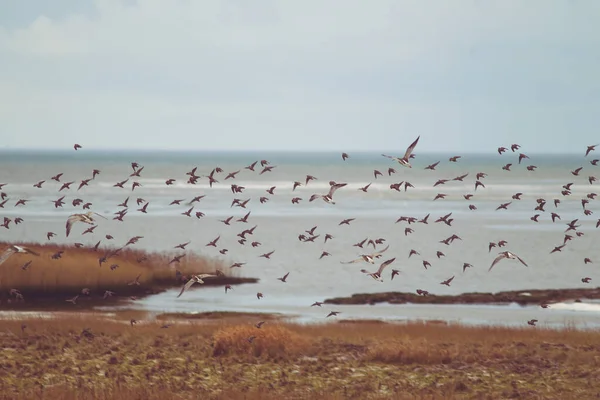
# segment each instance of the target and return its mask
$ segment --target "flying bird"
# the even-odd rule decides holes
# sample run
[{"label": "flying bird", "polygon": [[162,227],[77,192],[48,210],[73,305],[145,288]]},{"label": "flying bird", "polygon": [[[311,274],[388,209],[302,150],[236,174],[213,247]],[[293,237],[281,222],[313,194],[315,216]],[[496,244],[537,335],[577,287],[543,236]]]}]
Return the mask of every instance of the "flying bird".
[{"label": "flying bird", "polygon": [[310,197],[309,202],[311,202],[317,199],[317,198],[321,198],[327,203],[331,204],[335,204],[332,197],[337,190],[347,185],[347,183],[336,183],[332,185],[331,185],[328,193],[324,195],[316,194],[314,194]]},{"label": "flying bird", "polygon": [[15,245],[11,245],[0,254],[0,264],[4,263],[9,258],[14,254],[19,253],[28,253],[36,256],[40,256],[40,254],[26,247],[22,246]]},{"label": "flying bird", "polygon": [[410,163],[410,157],[415,148],[418,143],[420,136],[418,136],[416,140],[407,148],[405,153],[403,157],[401,158],[391,156],[383,154],[381,155],[383,156],[391,159],[396,161],[401,165],[409,168],[413,168],[412,167]]},{"label": "flying bird", "polygon": [[107,218],[97,213],[93,212],[89,212],[84,214],[74,214],[68,217],[66,224],[66,236],[68,237],[72,228],[73,224],[76,222],[83,222],[87,224],[93,225],[94,220],[92,215],[95,214],[103,218],[108,219]]},{"label": "flying bird", "polygon": [[361,269],[361,272],[366,274],[370,276],[374,279],[378,281],[383,282],[381,275],[384,269],[395,261],[395,256],[394,258],[387,260],[382,263],[381,264],[379,268],[376,272],[370,272],[364,269]]},{"label": "flying bird", "polygon": [[201,274],[199,275],[195,275],[189,280],[186,283],[182,288],[180,292],[177,297],[178,298],[194,284],[196,283],[203,284],[204,282],[203,278],[216,277],[216,275],[210,274]]},{"label": "flying bird", "polygon": [[488,271],[488,272],[499,262],[503,259],[514,259],[520,261],[523,265],[528,266],[525,262],[525,261],[515,254],[508,251],[503,251],[505,252],[500,252],[498,256],[495,258],[490,267]]}]

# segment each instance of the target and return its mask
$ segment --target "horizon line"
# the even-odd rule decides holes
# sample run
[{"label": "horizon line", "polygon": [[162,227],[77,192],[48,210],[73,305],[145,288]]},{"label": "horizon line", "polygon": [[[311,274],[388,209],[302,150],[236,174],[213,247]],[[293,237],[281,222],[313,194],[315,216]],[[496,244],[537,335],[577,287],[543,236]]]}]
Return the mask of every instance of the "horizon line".
[{"label": "horizon line", "polygon": [[[210,148],[197,149],[181,148],[122,148],[98,147],[87,149],[85,147],[76,151],[84,153],[87,152],[93,153],[110,152],[153,152],[176,153],[205,153],[209,152],[224,153],[297,153],[349,153],[362,154],[385,153],[389,150],[367,150],[361,149],[349,150],[334,150],[330,149],[326,150],[319,149],[311,150],[305,149],[301,150],[285,149],[238,149]],[[24,152],[28,151],[37,152],[59,152],[64,153],[75,152],[74,148],[61,148],[53,147],[49,148],[31,147],[0,147],[0,152]],[[455,151],[444,151],[434,150],[432,151],[415,152],[415,154],[438,154],[477,155],[498,154],[498,151],[470,151],[459,153]],[[525,154],[540,155],[576,155],[585,152],[565,151],[537,151],[529,152]],[[507,154],[514,153],[509,150]],[[516,151],[515,155],[522,152]]]}]

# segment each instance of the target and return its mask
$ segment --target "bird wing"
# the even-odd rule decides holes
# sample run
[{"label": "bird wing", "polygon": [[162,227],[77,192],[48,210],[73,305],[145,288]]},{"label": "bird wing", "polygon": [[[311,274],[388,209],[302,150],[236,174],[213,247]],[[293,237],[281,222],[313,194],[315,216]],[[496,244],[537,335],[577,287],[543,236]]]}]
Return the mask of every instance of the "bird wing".
[{"label": "bird wing", "polygon": [[364,258],[360,257],[354,260],[345,262],[343,261],[339,262],[342,264],[347,264],[356,263],[362,261],[363,259]]},{"label": "bird wing", "polygon": [[15,253],[15,251],[12,247],[8,247],[0,256],[0,264],[4,263],[11,255]]},{"label": "bird wing", "polygon": [[389,249],[389,245],[388,244],[385,248],[380,251],[372,253],[371,256],[374,257],[380,255],[385,252],[385,251]]},{"label": "bird wing", "polygon": [[72,215],[68,217],[66,224],[66,236],[68,237],[72,228],[73,224],[79,220],[79,219],[78,215]]},{"label": "bird wing", "polygon": [[420,138],[420,136],[418,136],[416,140],[408,147],[404,156],[405,159],[408,159],[416,146]]},{"label": "bird wing", "polygon": [[489,273],[493,267],[495,265],[501,260],[504,258],[506,258],[506,255],[504,253],[500,253],[494,260],[491,265],[488,271]]},{"label": "bird wing", "polygon": [[36,256],[40,256],[40,254],[28,248],[24,247],[23,246],[23,250],[28,253]]},{"label": "bird wing", "polygon": [[385,268],[394,262],[396,258],[392,258],[392,259],[387,260],[382,263],[379,268],[376,274],[378,275],[382,275],[381,274]]},{"label": "bird wing", "polygon": [[197,281],[193,278],[186,282],[186,283],[182,288],[180,292],[177,297],[178,298],[187,290]]},{"label": "bird wing", "polygon": [[389,158],[394,160],[398,158],[396,157],[395,157],[388,155],[382,154],[382,156]]},{"label": "bird wing", "polygon": [[328,192],[329,197],[332,197],[335,192],[336,191],[340,188],[345,186],[348,184],[344,183],[339,183],[341,184],[336,184],[331,186],[330,189],[329,194]]},{"label": "bird wing", "polygon": [[523,265],[528,266],[523,259],[522,260],[519,256],[515,255],[516,258],[517,256],[517,258]]}]

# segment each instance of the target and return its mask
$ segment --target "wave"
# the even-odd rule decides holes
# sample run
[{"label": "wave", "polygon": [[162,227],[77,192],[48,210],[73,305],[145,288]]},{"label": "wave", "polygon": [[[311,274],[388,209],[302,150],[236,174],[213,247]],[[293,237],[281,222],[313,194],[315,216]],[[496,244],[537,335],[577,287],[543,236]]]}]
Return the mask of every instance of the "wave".
[{"label": "wave", "polygon": [[[416,190],[421,192],[438,193],[452,192],[471,193],[484,197],[493,194],[507,193],[514,194],[520,192],[524,193],[523,197],[550,195],[556,195],[557,189],[556,185],[546,184],[538,182],[506,183],[487,183],[485,188],[480,188],[475,192],[474,182],[448,182],[434,187],[435,180],[416,179],[411,181],[415,188],[409,188],[408,192]],[[210,186],[207,180],[200,180],[195,184],[191,184],[184,181],[177,181],[171,185],[166,185],[164,179],[137,179],[141,186],[135,189],[134,194],[143,191],[161,189],[160,192],[171,193],[175,190],[221,190],[231,191],[231,184],[242,186],[249,191],[265,191],[275,186],[275,193],[286,192],[292,192],[294,181],[290,180],[235,180],[221,181]],[[72,189],[60,192],[53,186],[44,186],[40,189],[33,187],[33,183],[16,183],[10,185],[10,192],[17,194],[45,195],[51,193],[62,195],[82,195],[94,193],[105,193],[107,188],[113,193],[131,193],[131,184],[135,181],[129,180],[122,189],[114,186],[117,181],[98,181],[77,191],[78,183],[73,185]],[[383,182],[369,181],[338,181],[347,183],[346,187],[340,189],[338,193],[353,191],[358,192],[360,188],[370,185],[367,192],[375,192],[390,191],[391,183],[401,183],[401,179]],[[326,193],[330,187],[329,181],[311,181],[307,186],[303,181],[293,192]],[[571,189],[572,194],[589,193],[590,185],[573,185]]]},{"label": "wave", "polygon": [[558,310],[571,311],[596,312],[600,312],[600,303],[575,302],[560,302],[558,303],[551,304],[549,308]]}]

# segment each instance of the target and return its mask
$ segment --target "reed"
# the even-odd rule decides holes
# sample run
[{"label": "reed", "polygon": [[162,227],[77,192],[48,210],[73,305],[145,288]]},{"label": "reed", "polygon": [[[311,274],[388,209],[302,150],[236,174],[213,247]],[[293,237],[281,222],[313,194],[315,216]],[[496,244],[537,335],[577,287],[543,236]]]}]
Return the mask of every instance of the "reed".
[{"label": "reed", "polygon": [[[567,327],[563,329],[486,327],[472,327],[423,323],[331,322],[315,325],[302,325],[283,323],[258,316],[253,319],[193,319],[177,322],[165,329],[163,321],[143,320],[132,326],[124,319],[113,319],[90,313],[48,318],[0,320],[0,346],[3,350],[0,385],[0,399],[50,398],[73,399],[272,399],[279,398],[302,399],[354,399],[553,398],[591,398],[600,394],[600,381],[596,378],[600,363],[600,333],[596,331],[580,331]],[[260,329],[254,326],[261,318],[267,321]]]},{"label": "reed", "polygon": [[[135,295],[181,284],[181,280],[176,280],[176,269],[185,276],[201,273],[214,273],[218,270],[230,277],[237,272],[224,267],[223,262],[189,252],[178,263],[168,264],[175,254],[183,254],[183,251],[170,253],[153,253],[126,247],[101,265],[98,261],[116,248],[100,247],[97,251],[92,248],[69,245],[25,243],[19,243],[39,253],[39,257],[34,255],[17,253],[11,256],[7,261],[0,265],[0,291],[6,293],[9,289],[17,288],[25,295],[40,297],[79,293],[82,288],[88,288],[93,292],[104,293],[105,290],[117,291],[121,294]],[[0,242],[0,252],[13,243]],[[140,286],[127,284],[139,276]],[[21,268],[27,261],[32,261],[31,265],[25,270]],[[61,257],[55,260],[51,257],[63,250]],[[207,280],[207,285],[212,283]]]}]

